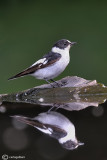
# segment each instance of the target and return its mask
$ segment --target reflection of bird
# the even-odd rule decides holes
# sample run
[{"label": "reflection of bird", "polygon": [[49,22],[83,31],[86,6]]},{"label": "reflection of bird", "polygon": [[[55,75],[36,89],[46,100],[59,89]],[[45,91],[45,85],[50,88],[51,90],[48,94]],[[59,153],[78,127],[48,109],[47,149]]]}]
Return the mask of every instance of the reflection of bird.
[{"label": "reflection of bird", "polygon": [[50,112],[41,113],[37,116],[35,118],[31,118],[20,116],[12,116],[15,118],[20,121],[30,125],[36,128],[42,132],[49,135],[54,138],[58,140],[58,141],[62,146],[63,147],[69,150],[72,150],[76,148],[80,145],[83,145],[83,143],[79,142],[76,137],[75,134],[75,128],[72,122],[70,122],[68,118],[67,118],[63,115],[57,112],[50,111]]},{"label": "reflection of bird", "polygon": [[45,80],[49,83],[51,83],[47,80],[55,81],[52,79],[58,76],[58,75],[64,71],[70,60],[69,53],[69,51],[72,45],[73,45],[77,42],[71,42],[65,39],[62,39],[55,43],[50,52],[42,57],[42,59],[40,59],[37,61],[32,65],[28,68],[21,72],[10,78],[9,79],[9,80],[13,79],[27,75],[31,75],[37,78],[37,79],[41,79]]}]

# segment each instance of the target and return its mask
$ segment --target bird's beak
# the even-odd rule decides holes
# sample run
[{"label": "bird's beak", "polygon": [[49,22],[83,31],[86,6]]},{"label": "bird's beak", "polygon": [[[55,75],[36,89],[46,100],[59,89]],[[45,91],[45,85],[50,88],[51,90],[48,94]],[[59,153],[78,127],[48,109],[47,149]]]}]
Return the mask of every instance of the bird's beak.
[{"label": "bird's beak", "polygon": [[70,44],[71,46],[77,44],[77,42],[71,42]]},{"label": "bird's beak", "polygon": [[79,141],[78,144],[78,146],[84,145],[84,143]]}]

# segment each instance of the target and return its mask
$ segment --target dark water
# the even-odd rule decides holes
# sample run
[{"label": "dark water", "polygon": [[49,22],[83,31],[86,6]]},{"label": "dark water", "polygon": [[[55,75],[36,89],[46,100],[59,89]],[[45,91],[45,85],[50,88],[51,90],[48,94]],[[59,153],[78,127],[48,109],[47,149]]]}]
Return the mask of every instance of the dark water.
[{"label": "dark water", "polygon": [[[35,108],[34,105],[26,104],[20,104],[18,105],[9,103],[5,104],[0,107],[1,114],[0,115],[0,147],[1,145],[0,154],[1,158],[5,153],[9,158],[18,159],[28,159],[32,160],[36,159],[41,160],[57,160],[62,159],[60,160],[69,159],[86,159],[107,160],[107,124],[106,126],[107,118],[107,102],[103,103],[105,104],[100,104],[98,107],[92,106],[86,108],[79,111],[68,111],[60,108],[56,110],[55,108],[48,112],[49,107],[41,107],[39,106]],[[56,113],[55,117],[57,125],[57,115],[59,119],[62,115],[61,122],[63,125],[67,119],[67,125],[70,121],[71,126],[75,127],[75,131],[77,140],[85,144],[77,147],[73,141],[72,143],[72,147],[70,146],[72,150],[68,150],[70,144],[66,145],[62,145],[58,142],[58,138],[64,137],[65,132],[51,127],[51,123],[47,128],[51,128],[50,131],[54,132],[54,138],[43,133],[37,129],[27,124],[29,122],[30,125],[36,126],[40,127],[41,126],[40,122],[39,125],[36,120],[30,118],[36,117],[41,113],[45,113],[45,118],[47,117],[46,114],[49,116],[52,112]],[[29,117],[25,123],[19,122],[24,120],[22,116]],[[20,117],[15,117],[13,118],[9,116],[20,115]],[[74,134],[74,128],[71,133]],[[17,121],[18,118],[21,120]],[[23,106],[25,105],[26,109]],[[55,136],[57,137],[55,140]],[[4,109],[9,108],[6,110]],[[45,128],[46,130],[46,125]]]}]

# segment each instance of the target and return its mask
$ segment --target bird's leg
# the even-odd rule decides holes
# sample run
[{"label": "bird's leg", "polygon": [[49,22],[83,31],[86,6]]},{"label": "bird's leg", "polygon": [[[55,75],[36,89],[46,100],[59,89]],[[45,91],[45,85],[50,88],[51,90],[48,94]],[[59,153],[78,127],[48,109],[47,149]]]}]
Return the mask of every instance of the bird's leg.
[{"label": "bird's leg", "polygon": [[49,112],[51,111],[55,108],[54,107],[53,105],[47,112],[47,113],[51,113]]},{"label": "bird's leg", "polygon": [[50,111],[53,111],[51,110],[56,111],[60,108],[60,104],[53,104],[53,106],[46,112],[50,113]]},{"label": "bird's leg", "polygon": [[55,86],[49,82],[49,81],[45,79],[46,82],[50,84],[54,89],[55,87]]},{"label": "bird's leg", "polygon": [[62,85],[55,81],[56,80],[51,79],[50,80],[56,84],[57,84],[57,86],[61,87]]}]

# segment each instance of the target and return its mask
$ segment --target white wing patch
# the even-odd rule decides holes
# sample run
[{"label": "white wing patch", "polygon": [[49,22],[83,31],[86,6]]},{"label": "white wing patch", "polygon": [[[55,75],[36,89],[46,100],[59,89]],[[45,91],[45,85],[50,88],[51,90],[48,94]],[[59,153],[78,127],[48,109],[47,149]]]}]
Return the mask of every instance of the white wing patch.
[{"label": "white wing patch", "polygon": [[32,65],[30,66],[33,66],[40,63],[43,63],[39,65],[41,66],[42,64],[46,64],[47,62],[46,58],[42,58],[44,59],[41,59],[37,61]]},{"label": "white wing patch", "polygon": [[50,130],[48,129],[43,129],[38,127],[34,127],[36,128],[42,132],[50,135],[52,134]]}]

